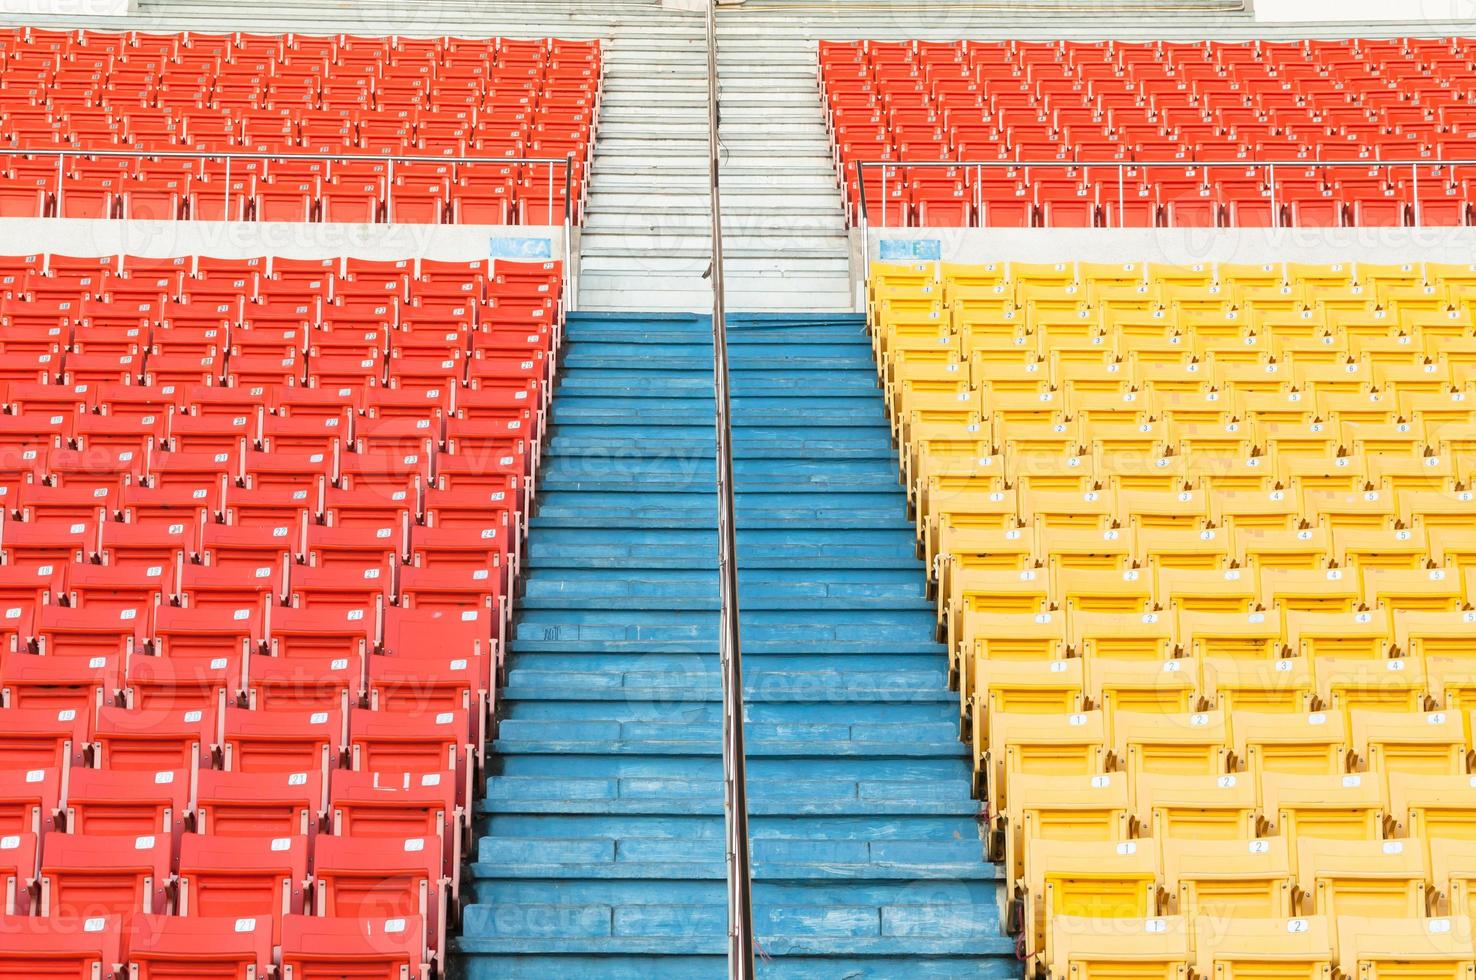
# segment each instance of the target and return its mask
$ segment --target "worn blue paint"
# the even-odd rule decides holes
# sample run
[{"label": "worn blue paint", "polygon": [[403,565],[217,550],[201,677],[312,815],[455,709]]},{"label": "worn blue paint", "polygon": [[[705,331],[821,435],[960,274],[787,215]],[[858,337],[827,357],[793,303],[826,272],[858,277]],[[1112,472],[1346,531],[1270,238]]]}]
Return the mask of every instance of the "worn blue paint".
[{"label": "worn blue paint", "polygon": [[881,261],[940,261],[942,253],[940,239],[882,239],[879,243],[879,257]]},{"label": "worn blue paint", "polygon": [[552,259],[552,241],[547,237],[522,237],[496,236],[489,239],[489,257],[495,259],[504,259],[524,261]]},{"label": "worn blue paint", "polygon": [[[725,927],[710,321],[701,316],[573,315],[529,543],[526,588],[515,627],[487,798],[481,804],[458,967],[471,979],[567,976],[602,980],[724,977]],[[863,324],[856,316],[734,316],[732,322],[735,445],[755,912],[764,980],[1011,978],[1021,975],[1011,942],[1001,935],[996,869],[984,860],[966,753],[957,738],[957,699],[947,690],[944,651],[933,639],[933,620]]]}]

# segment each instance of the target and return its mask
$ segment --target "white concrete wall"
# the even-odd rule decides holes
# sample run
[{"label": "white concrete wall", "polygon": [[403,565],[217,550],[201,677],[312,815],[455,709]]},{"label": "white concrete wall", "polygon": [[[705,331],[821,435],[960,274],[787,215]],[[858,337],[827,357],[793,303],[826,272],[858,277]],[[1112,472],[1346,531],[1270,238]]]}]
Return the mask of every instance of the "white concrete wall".
[{"label": "white concrete wall", "polygon": [[55,15],[86,17],[127,16],[130,12],[130,0],[0,0],[0,13],[35,16]]},{"label": "white concrete wall", "polygon": [[1420,21],[1452,21],[1476,18],[1476,0],[1253,0],[1255,19],[1261,23],[1316,22],[1344,23],[1376,21],[1398,21],[1416,23]]},{"label": "white concrete wall", "polygon": [[1425,261],[1470,263],[1476,260],[1476,228],[1212,229],[871,229],[869,247],[871,261],[881,261],[882,241],[937,243],[936,253],[945,261],[982,263],[996,261],[1049,262],[1078,261],[1105,262],[1157,262],[1179,264],[1218,262],[1257,263],[1272,261],[1330,262],[1356,261],[1390,263]]},{"label": "white concrete wall", "polygon": [[410,258],[466,260],[490,257],[497,240],[499,255],[532,244],[538,252],[545,241],[549,258],[564,260],[563,227],[449,225],[178,221],[143,221],[0,218],[0,250],[11,254],[50,253],[84,256],[126,254],[154,257],[201,255],[230,258],[269,255],[298,258],[350,257],[379,260]]}]

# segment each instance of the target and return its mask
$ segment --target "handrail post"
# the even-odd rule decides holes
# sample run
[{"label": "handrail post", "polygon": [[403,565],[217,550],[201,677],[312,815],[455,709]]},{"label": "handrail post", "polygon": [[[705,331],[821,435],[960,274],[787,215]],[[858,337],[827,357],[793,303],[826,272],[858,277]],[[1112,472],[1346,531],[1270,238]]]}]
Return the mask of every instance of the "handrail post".
[{"label": "handrail post", "polygon": [[572,262],[572,232],[573,224],[572,171],[575,159],[571,156],[566,157],[564,177],[564,293],[564,307],[566,312],[575,309],[577,293]]},{"label": "handrail post", "polygon": [[719,577],[721,607],[719,627],[719,654],[723,699],[723,777],[728,897],[728,977],[732,980],[752,980],[755,976],[747,801],[736,532],[731,438],[722,236],[716,10],[717,0],[708,0],[706,7],[710,202],[712,225],[712,251],[714,391],[716,415],[716,485],[718,499]]},{"label": "handrail post", "polygon": [[64,163],[65,165],[65,151],[58,153],[57,170],[56,213],[56,217],[64,217],[63,203],[63,199],[65,176]]},{"label": "handrail post", "polygon": [[867,291],[869,290],[870,270],[869,231],[869,213],[866,192],[865,169],[867,162],[857,160],[858,192],[858,209],[862,248],[862,271],[863,275],[861,311],[865,313]]},{"label": "handrail post", "polygon": [[866,204],[865,181],[864,173],[865,161],[858,161],[857,168],[859,191],[858,211],[862,259],[861,312],[866,312],[866,297],[868,293],[870,276],[869,223],[869,216]]},{"label": "handrail post", "polygon": [[1281,227],[1279,208],[1277,204],[1275,177],[1275,164],[1271,162],[1268,166],[1268,182],[1271,213],[1271,227],[1276,228]]},{"label": "handrail post", "polygon": [[231,220],[230,210],[231,192],[231,164],[232,158],[230,154],[226,154],[225,158],[222,220],[228,221]]},{"label": "handrail post", "polygon": [[1414,201],[1412,214],[1413,218],[1413,224],[1416,228],[1421,226],[1421,206],[1419,190],[1418,162],[1412,165],[1412,189]]},{"label": "handrail post", "polygon": [[390,156],[387,160],[385,193],[386,223],[393,221],[393,198],[395,158]]}]

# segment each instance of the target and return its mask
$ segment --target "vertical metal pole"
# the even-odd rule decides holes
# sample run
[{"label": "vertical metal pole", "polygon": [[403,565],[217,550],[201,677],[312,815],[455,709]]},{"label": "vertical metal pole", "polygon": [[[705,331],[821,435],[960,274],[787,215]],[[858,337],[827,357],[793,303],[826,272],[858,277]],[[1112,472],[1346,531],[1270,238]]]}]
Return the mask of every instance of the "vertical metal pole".
[{"label": "vertical metal pole", "polygon": [[870,274],[869,219],[866,198],[864,171],[865,162],[858,162],[859,204],[859,221],[861,236],[863,281],[859,312],[867,313]]},{"label": "vertical metal pole", "polygon": [[566,158],[564,181],[564,287],[565,292],[564,305],[566,311],[572,311],[576,307],[577,285],[574,281],[574,272],[572,260],[573,201],[572,196],[573,191],[572,174],[574,159],[572,155]]},{"label": "vertical metal pole", "polygon": [[58,180],[56,194],[56,217],[64,217],[63,202],[63,190],[65,179],[65,171],[64,167],[65,159],[65,151],[58,154],[57,172]]},{"label": "vertical metal pole", "polygon": [[729,914],[728,971],[729,980],[751,980],[755,977],[750,872],[737,559],[725,311],[720,184],[719,100],[717,58],[716,0],[709,0],[707,7],[708,107],[710,199],[712,222],[712,253],[714,376],[716,427],[720,597],[719,652],[723,692],[723,725],[724,801]]},{"label": "vertical metal pole", "polygon": [[551,223],[554,180],[552,165],[551,163],[546,166],[548,171],[547,178],[547,184],[546,219]]},{"label": "vertical metal pole", "polygon": [[1413,223],[1415,227],[1421,226],[1421,207],[1419,191],[1419,180],[1418,169],[1419,163],[1412,164],[1412,188],[1414,200],[1412,213],[1413,217]]},{"label": "vertical metal pole", "polygon": [[393,204],[394,172],[395,159],[390,156],[387,160],[386,182],[385,189],[386,221],[391,223],[394,217]]},{"label": "vertical metal pole", "polygon": [[1126,166],[1123,162],[1119,161],[1117,167],[1117,177],[1119,204],[1118,212],[1119,222],[1118,228],[1125,227],[1125,170]]},{"label": "vertical metal pole", "polygon": [[231,155],[226,155],[225,162],[223,196],[223,205],[222,220],[227,221],[232,220],[230,212],[231,192]]},{"label": "vertical metal pole", "polygon": [[1273,228],[1278,228],[1281,226],[1279,210],[1277,206],[1276,188],[1275,181],[1275,164],[1268,164],[1268,179],[1271,213],[1271,223]]}]

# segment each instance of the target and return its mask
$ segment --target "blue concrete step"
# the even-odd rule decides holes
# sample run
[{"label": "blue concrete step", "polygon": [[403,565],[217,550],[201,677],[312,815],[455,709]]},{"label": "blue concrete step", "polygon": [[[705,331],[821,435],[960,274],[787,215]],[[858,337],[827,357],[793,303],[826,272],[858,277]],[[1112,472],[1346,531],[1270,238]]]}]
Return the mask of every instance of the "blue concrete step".
[{"label": "blue concrete step", "polygon": [[[602,980],[725,977],[726,931],[715,556],[716,551],[710,321],[693,315],[572,314],[540,472],[540,494],[526,551],[524,593],[513,630],[486,795],[477,805],[478,844],[470,858],[467,909],[454,967],[470,980],[571,975]],[[730,316],[750,823],[760,976],[767,980],[1018,978],[1021,970],[1001,926],[1001,883],[984,854],[967,749],[957,738],[957,695],[948,690],[945,649],[932,638],[936,612],[928,601],[868,339],[859,317]]]}]

